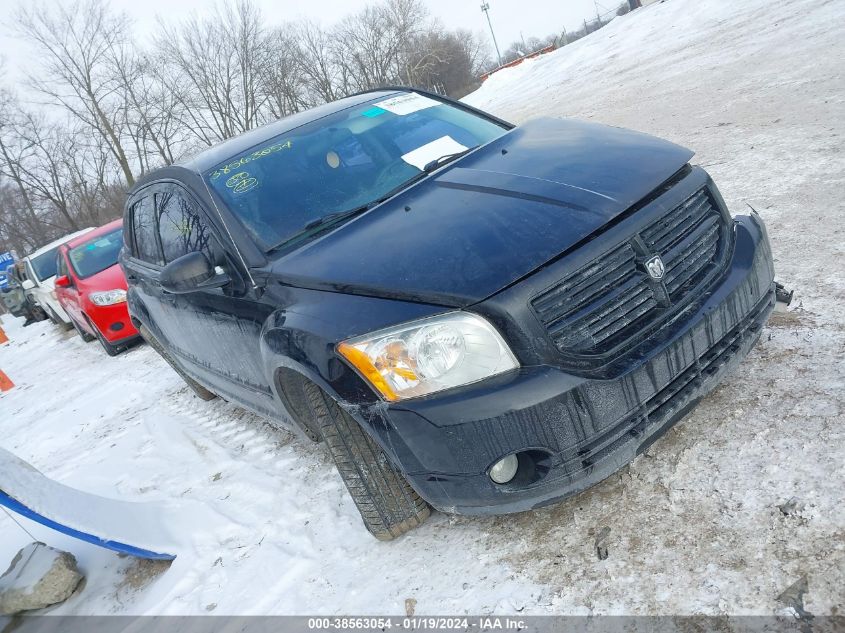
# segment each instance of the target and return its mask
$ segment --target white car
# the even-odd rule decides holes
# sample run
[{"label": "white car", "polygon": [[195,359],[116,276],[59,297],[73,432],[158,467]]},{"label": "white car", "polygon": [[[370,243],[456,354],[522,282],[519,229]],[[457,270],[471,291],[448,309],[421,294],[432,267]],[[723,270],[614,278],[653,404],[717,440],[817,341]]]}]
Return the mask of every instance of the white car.
[{"label": "white car", "polygon": [[26,275],[27,279],[22,282],[22,287],[33,300],[42,307],[50,318],[57,324],[71,325],[70,319],[56,299],[55,288],[54,284],[57,270],[57,250],[60,245],[72,239],[89,232],[94,228],[86,228],[71,234],[66,235],[40,248],[24,258]]}]

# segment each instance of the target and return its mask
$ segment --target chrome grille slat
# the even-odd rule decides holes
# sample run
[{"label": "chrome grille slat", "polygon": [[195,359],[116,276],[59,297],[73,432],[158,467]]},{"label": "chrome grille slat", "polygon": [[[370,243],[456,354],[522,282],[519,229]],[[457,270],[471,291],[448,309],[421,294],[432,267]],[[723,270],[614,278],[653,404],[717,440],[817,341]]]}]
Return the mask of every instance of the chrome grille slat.
[{"label": "chrome grille slat", "polygon": [[[710,282],[718,273],[723,241],[727,239],[727,225],[718,207],[706,187],[702,187],[650,225],[604,254],[583,266],[532,300],[530,304],[557,347],[564,352],[587,356],[605,353],[636,342],[643,331],[675,313],[691,289]],[[661,283],[651,280],[640,262],[654,255],[660,255],[664,263],[662,300],[658,292]]]}]

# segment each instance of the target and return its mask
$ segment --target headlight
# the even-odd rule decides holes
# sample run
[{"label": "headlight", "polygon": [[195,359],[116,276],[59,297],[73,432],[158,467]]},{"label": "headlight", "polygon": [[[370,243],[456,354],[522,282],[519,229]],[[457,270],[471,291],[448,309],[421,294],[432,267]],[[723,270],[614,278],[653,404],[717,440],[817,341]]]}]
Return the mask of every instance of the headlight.
[{"label": "headlight", "polygon": [[96,305],[101,306],[111,305],[126,302],[126,291],[121,289],[105,291],[92,293],[89,296],[90,300]]},{"label": "headlight", "polygon": [[342,342],[337,351],[358,370],[386,400],[393,401],[421,396],[458,386],[472,383],[519,367],[518,362],[500,335],[484,318],[468,313],[454,312],[393,327]]}]

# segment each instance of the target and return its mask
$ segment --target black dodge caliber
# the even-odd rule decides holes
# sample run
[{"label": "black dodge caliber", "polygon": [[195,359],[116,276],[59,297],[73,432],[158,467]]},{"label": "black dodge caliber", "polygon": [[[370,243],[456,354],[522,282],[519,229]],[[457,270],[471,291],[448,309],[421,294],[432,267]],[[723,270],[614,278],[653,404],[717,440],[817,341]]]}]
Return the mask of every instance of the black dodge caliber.
[{"label": "black dodge caliber", "polygon": [[708,173],[689,164],[691,151],[644,134],[578,121],[538,119],[517,127],[460,103],[418,91],[385,89],[350,97],[288,117],[208,149],[188,161],[151,172],[131,190],[126,206],[122,264],[129,282],[128,303],[133,320],[148,341],[203,399],[220,395],[325,442],[370,532],[388,540],[423,522],[433,507],[446,512],[473,514],[519,512],[552,503],[603,480],[655,441],[751,350],[775,302],[774,271],[766,230],[757,214],[732,218]]}]

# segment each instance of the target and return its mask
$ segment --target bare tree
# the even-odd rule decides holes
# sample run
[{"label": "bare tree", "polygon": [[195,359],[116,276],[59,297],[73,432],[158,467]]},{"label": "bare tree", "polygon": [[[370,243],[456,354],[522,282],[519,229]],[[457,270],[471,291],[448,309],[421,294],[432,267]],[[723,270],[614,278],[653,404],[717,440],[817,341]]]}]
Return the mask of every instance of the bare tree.
[{"label": "bare tree", "polygon": [[266,110],[265,117],[275,119],[290,115],[307,107],[309,103],[306,92],[307,79],[298,60],[299,47],[294,32],[282,26],[268,35],[269,60],[263,76],[262,88],[266,99]]},{"label": "bare tree", "polygon": [[195,17],[174,28],[160,23],[160,35],[155,39],[162,66],[159,77],[176,98],[182,109],[183,122],[199,139],[208,144],[234,136],[259,124],[267,96],[262,89],[262,78],[270,63],[270,37],[263,25],[263,19],[259,10],[250,0],[241,0],[235,5],[227,5],[205,21]]},{"label": "bare tree", "polygon": [[302,21],[294,29],[294,35],[298,44],[296,55],[300,72],[305,79],[310,104],[332,101],[348,93],[348,76],[335,58],[335,54],[342,54],[332,44],[332,36],[315,23],[310,21]]},{"label": "bare tree", "polygon": [[155,61],[148,56],[137,52],[133,42],[118,45],[112,52],[112,64],[118,81],[122,107],[122,122],[134,146],[141,173],[158,166],[172,164],[188,143],[187,130],[180,123],[181,104],[174,94],[165,88],[159,80],[159,73]]},{"label": "bare tree", "polygon": [[[20,210],[20,217],[27,226],[35,240],[41,239],[40,222],[31,198],[21,176],[20,163],[22,154],[25,150],[21,146],[21,140],[17,133],[17,124],[21,117],[17,104],[10,92],[4,89],[0,91],[0,159],[0,174],[9,179],[17,192]],[[8,204],[12,198],[7,190],[5,198]]]},{"label": "bare tree", "polygon": [[59,105],[89,128],[102,139],[118,164],[128,185],[134,184],[135,178],[120,126],[120,107],[113,100],[116,84],[110,62],[112,49],[128,35],[130,24],[125,15],[111,13],[102,0],[83,0],[66,6],[55,5],[49,10],[42,6],[31,6],[20,11],[17,20],[19,32],[37,46],[41,54],[42,77],[32,77],[31,86],[46,96],[53,103]]}]

